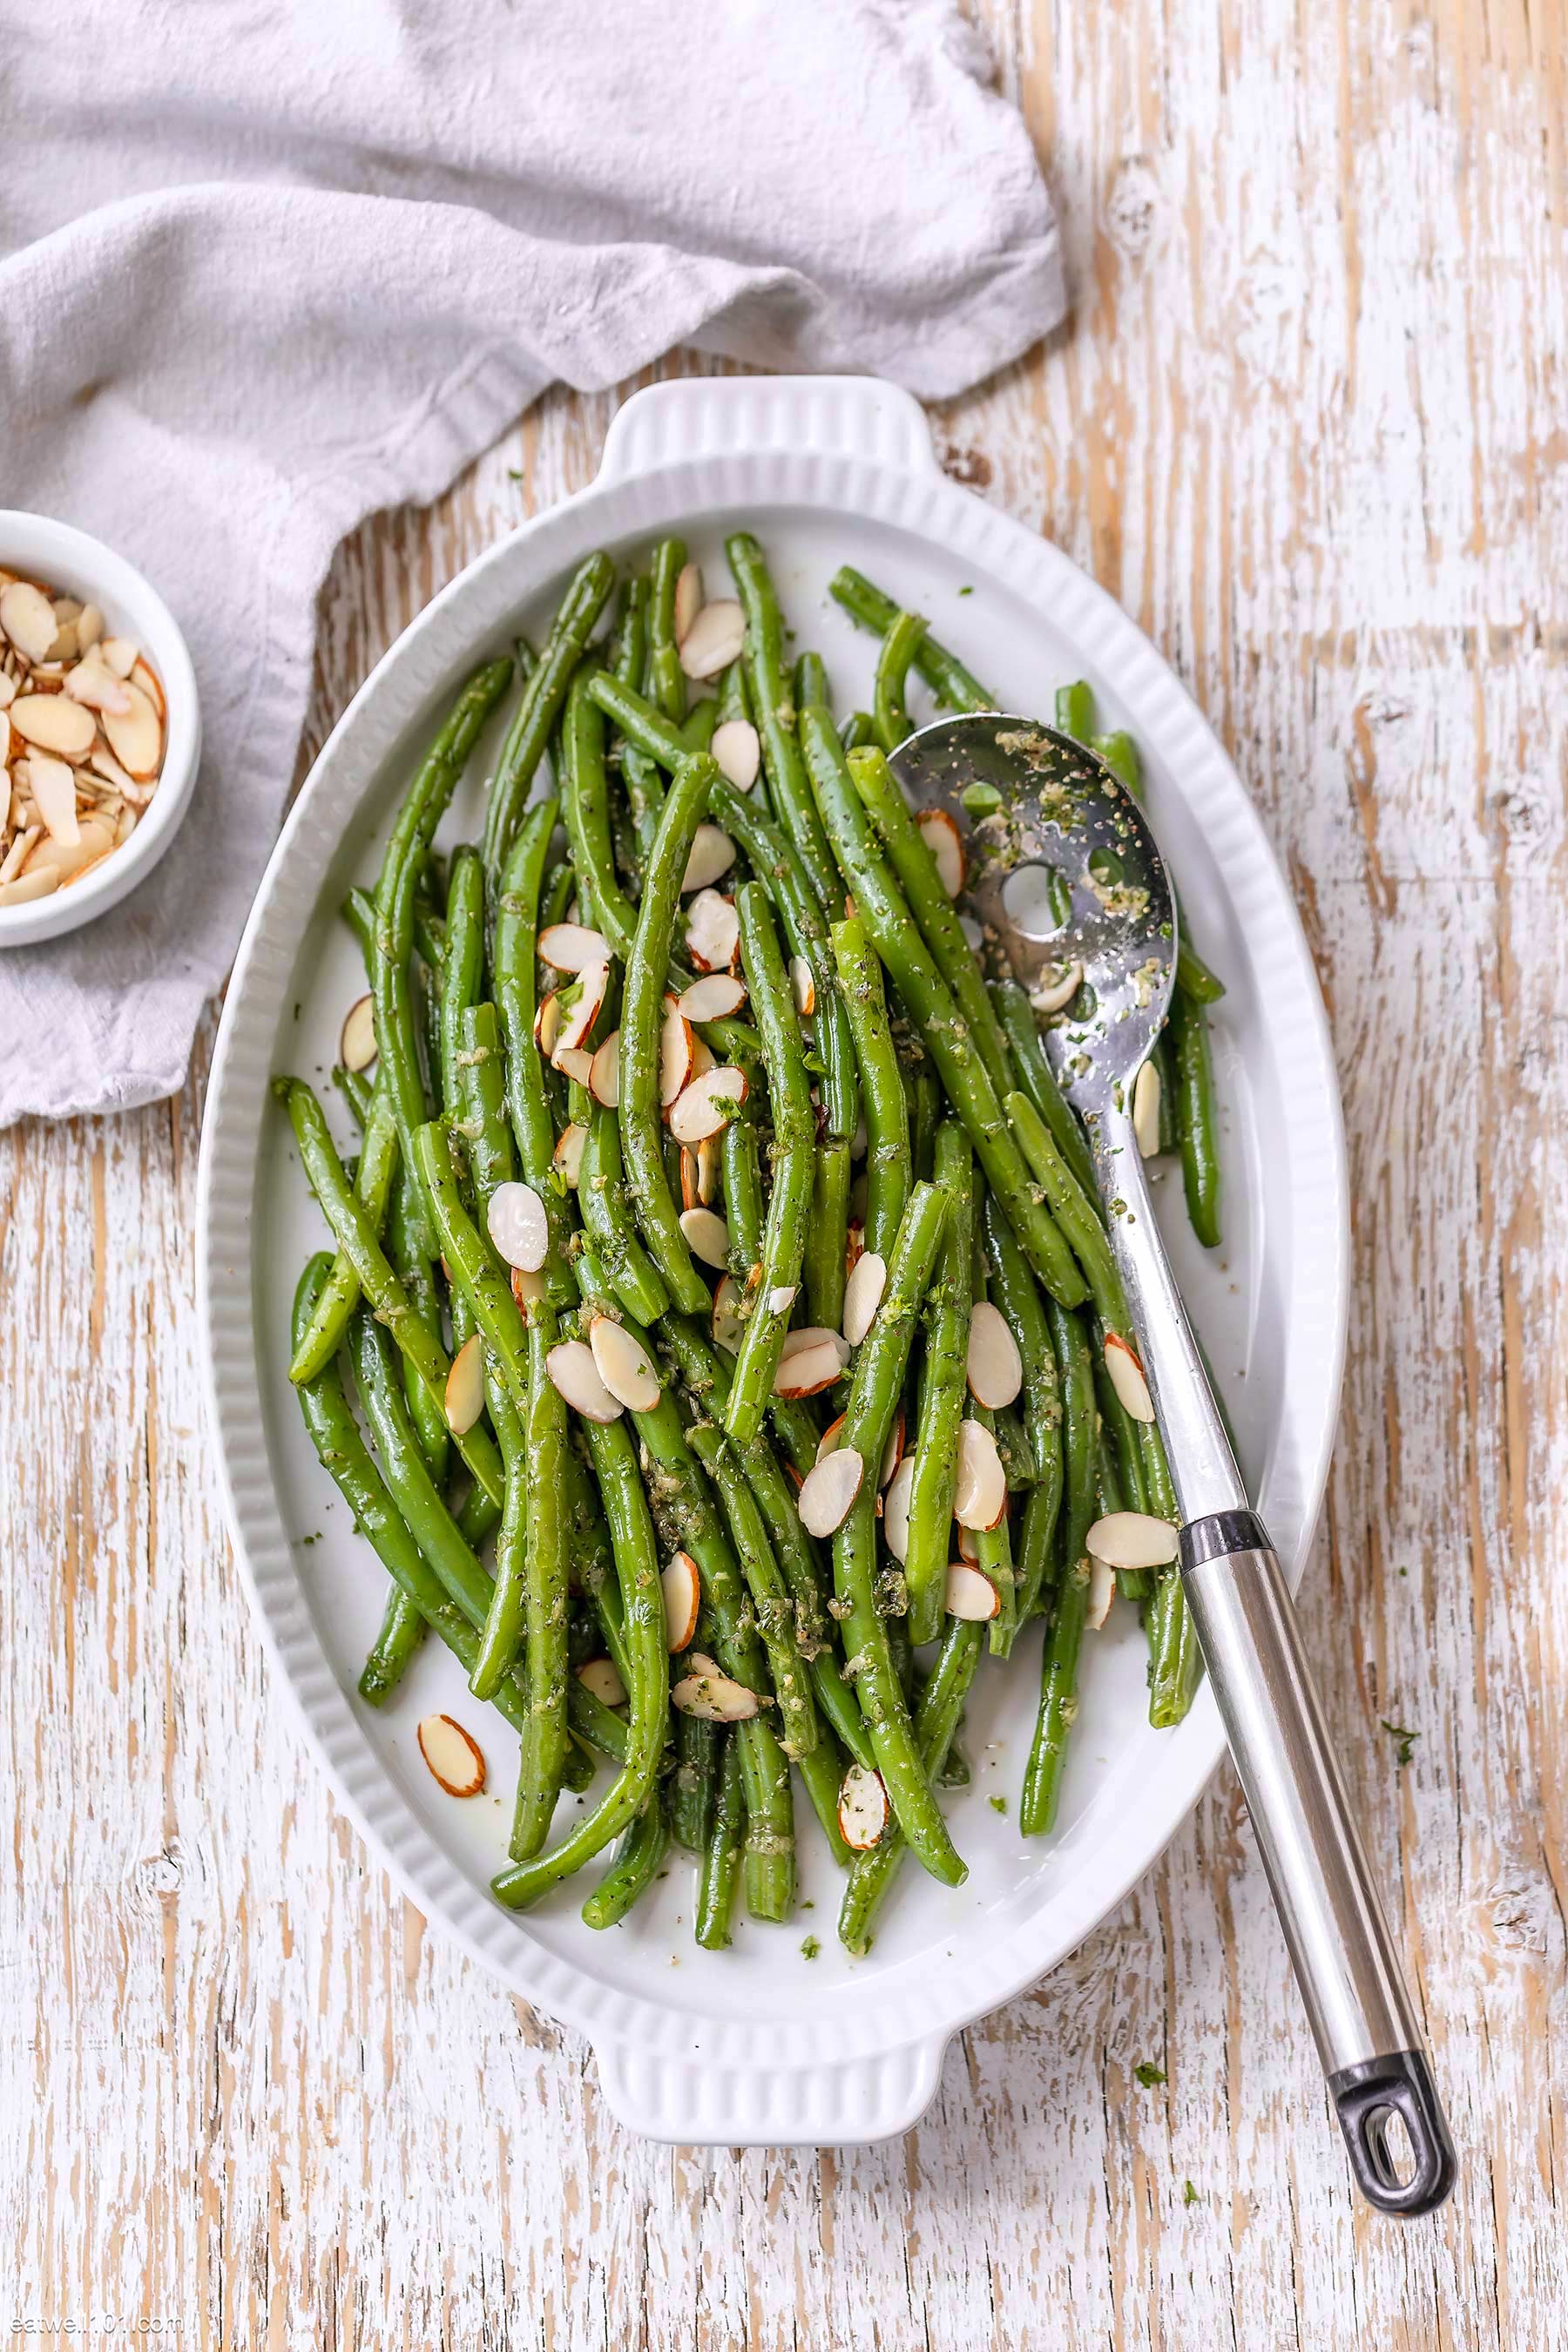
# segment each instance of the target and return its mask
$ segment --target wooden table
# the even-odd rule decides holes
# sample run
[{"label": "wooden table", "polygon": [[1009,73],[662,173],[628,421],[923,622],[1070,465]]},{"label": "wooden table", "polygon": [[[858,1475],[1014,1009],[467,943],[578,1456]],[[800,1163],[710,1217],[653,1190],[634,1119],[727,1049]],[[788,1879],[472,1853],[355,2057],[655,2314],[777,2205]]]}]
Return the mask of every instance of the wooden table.
[{"label": "wooden table", "polygon": [[[1059,541],[1121,599],[1179,668],[1232,749],[1294,882],[1331,1012],[1350,1129],[1356,1295],[1339,1455],[1305,1609],[1334,1727],[1404,1935],[1461,2150],[1461,2189],[1441,2220],[1400,2229],[1355,2207],[1235,1782],[1226,1773],[1147,1882],[1067,1965],[954,2045],[938,2103],[901,2145],[809,2154],[672,2151],[631,2141],[605,2115],[583,2045],[505,1997],[396,1897],[333,1808],[270,1682],[227,1556],[201,1431],[190,1234],[205,1038],[183,1096],[135,1116],[5,1136],[1,1391],[9,1806],[0,2117],[6,2194],[0,2321],[145,2317],[200,2346],[913,2347],[1542,2347],[1563,2343],[1568,2107],[1564,1303],[1564,682],[1568,641],[1568,320],[1563,289],[1565,18],[1559,0],[1471,0],[1426,16],[1363,1],[1040,8],[997,0],[995,32],[1058,194],[1079,307],[1071,331],[935,420],[951,471]],[[431,513],[384,517],[342,549],[323,599],[318,688],[304,758],[410,614],[499,531],[589,478],[616,399],[552,397]],[[1416,1734],[1405,1767],[1383,1719]]]}]

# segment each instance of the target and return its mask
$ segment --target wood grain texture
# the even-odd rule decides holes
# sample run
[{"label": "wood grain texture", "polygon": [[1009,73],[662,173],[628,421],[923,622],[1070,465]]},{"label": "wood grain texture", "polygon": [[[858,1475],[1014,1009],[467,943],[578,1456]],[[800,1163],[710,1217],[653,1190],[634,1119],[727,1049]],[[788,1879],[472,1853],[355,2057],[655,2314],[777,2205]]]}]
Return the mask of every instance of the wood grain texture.
[{"label": "wood grain texture", "polygon": [[[936,420],[951,470],[1057,540],[1121,599],[1175,664],[1231,747],[1294,880],[1331,1010],[1351,1139],[1356,1297],[1340,1449],[1306,1616],[1354,1791],[1403,1927],[1462,2154],[1461,2190],[1441,2219],[1401,2230],[1356,2210],[1234,1780],[1225,1775],[1155,1872],[1067,1966],[953,2045],[937,2105],[901,2144],[813,2155],[671,2151],[630,2141],[605,2114],[583,2045],[503,1995],[397,1899],[332,1807],[270,1680],[227,1557],[201,1433],[190,1239],[205,1044],[180,1099],[124,1119],[17,1130],[0,1140],[0,1408],[9,1841],[0,1961],[0,2322],[148,2318],[201,2347],[1073,2347],[1232,2344],[1492,2351],[1568,2343],[1568,1424],[1564,1292],[1564,706],[1568,663],[1568,326],[1563,0],[1440,0],[1437,6],[1131,0],[1089,8],[994,0],[996,46],[1053,174],[1079,305],[1070,331]],[[308,759],[372,661],[432,593],[500,530],[591,476],[615,399],[551,397],[430,514],[384,516],[342,549],[325,593]],[[1419,1734],[1404,1770],[1380,1717]]]}]

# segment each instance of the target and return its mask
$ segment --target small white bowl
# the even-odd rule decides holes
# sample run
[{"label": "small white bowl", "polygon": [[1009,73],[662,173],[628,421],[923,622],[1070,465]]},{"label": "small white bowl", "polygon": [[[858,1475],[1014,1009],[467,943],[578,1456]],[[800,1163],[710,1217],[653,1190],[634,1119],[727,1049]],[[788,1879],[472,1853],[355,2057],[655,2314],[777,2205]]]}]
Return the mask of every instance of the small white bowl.
[{"label": "small white bowl", "polygon": [[199,763],[201,730],[195,671],[185,642],[165,604],[145,578],[122,557],[84,530],[37,514],[0,509],[0,567],[44,582],[54,593],[97,604],[105,614],[108,634],[130,637],[145,652],[163,688],[167,709],[164,757],[156,790],[128,841],[87,878],[28,904],[0,908],[0,948],[37,943],[75,929],[116,905],[150,873],[169,846],[190,802]]}]

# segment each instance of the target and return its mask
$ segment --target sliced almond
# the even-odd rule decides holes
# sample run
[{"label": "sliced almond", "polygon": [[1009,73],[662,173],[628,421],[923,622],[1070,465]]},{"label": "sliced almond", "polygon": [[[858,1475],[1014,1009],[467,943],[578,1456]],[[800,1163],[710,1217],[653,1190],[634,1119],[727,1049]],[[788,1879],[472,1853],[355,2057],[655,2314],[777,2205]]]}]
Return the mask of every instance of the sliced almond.
[{"label": "sliced almond", "polygon": [[545,1372],[566,1402],[585,1419],[605,1425],[617,1419],[624,1410],[620,1401],[611,1394],[601,1377],[591,1347],[578,1339],[561,1341],[546,1355]]},{"label": "sliced almond", "polygon": [[134,663],[127,683],[141,691],[152,705],[161,723],[166,723],[167,712],[165,699],[161,683],[143,656],[139,654]]},{"label": "sliced almond", "polygon": [[966,863],[962,839],[956,822],[946,810],[929,809],[919,812],[915,821],[933,858],[943,890],[950,900],[957,898],[964,887]]},{"label": "sliced almond", "polygon": [[701,681],[714,677],[732,663],[742,651],[745,633],[744,614],[739,603],[731,599],[719,599],[701,607],[687,634],[678,641],[680,667],[687,677]]},{"label": "sliced almond", "polygon": [[864,1252],[864,1225],[862,1221],[851,1218],[847,1225],[846,1244],[846,1266],[847,1281]]},{"label": "sliced almond", "polygon": [[451,1717],[443,1713],[428,1716],[419,1722],[416,1731],[417,1743],[426,1764],[440,1787],[450,1796],[468,1799],[481,1792],[486,1785],[486,1762],[482,1752],[468,1731]]},{"label": "sliced almond", "polygon": [[841,1412],[834,1418],[824,1431],[819,1440],[815,1458],[816,1462],[819,1463],[838,1447],[847,1414]]},{"label": "sliced almond", "polygon": [[14,698],[16,691],[16,680],[7,670],[0,669],[0,709],[7,709]]},{"label": "sliced almond", "polygon": [[97,866],[115,846],[115,828],[106,818],[94,813],[80,821],[77,843],[67,846],[46,835],[28,861],[27,872],[52,870],[61,885],[77,882],[88,868]]},{"label": "sliced almond", "polygon": [[682,1146],[678,1149],[680,1178],[681,1209],[683,1213],[700,1205],[698,1190],[699,1176],[697,1150],[689,1147]]},{"label": "sliced almond", "polygon": [[1145,1159],[1157,1158],[1160,1150],[1161,1077],[1158,1065],[1150,1058],[1141,1066],[1134,1083],[1131,1115],[1134,1135],[1141,1156]]},{"label": "sliced almond", "polygon": [[693,1034],[689,1023],[672,1001],[667,1001],[661,1027],[659,1097],[661,1107],[668,1111],[675,1104],[692,1076]]},{"label": "sliced almond", "polygon": [[898,1466],[886,1490],[882,1523],[884,1538],[891,1557],[901,1565],[907,1560],[910,1507],[915,1468],[915,1457],[907,1454]]},{"label": "sliced almond", "polygon": [[839,1446],[819,1460],[805,1476],[796,1502],[801,1524],[810,1535],[822,1538],[829,1538],[842,1524],[853,1506],[864,1480],[865,1462],[857,1450]]},{"label": "sliced almond", "polygon": [[728,971],[735,959],[739,946],[739,920],[733,902],[710,887],[700,890],[689,908],[686,936],[687,950],[692,962],[705,974]]},{"label": "sliced almond", "polygon": [[725,1276],[714,1294],[711,1330],[715,1345],[732,1354],[738,1352],[743,1337],[744,1322],[740,1311],[742,1299],[741,1286],[731,1276]]},{"label": "sliced almond", "polygon": [[542,1301],[545,1295],[545,1285],[541,1272],[513,1267],[510,1271],[510,1286],[514,1301],[526,1320],[529,1308]]},{"label": "sliced almond", "polygon": [[589,1089],[596,1102],[606,1108],[617,1108],[619,1101],[619,1032],[618,1028],[602,1041],[592,1056],[588,1082]]},{"label": "sliced almond", "polygon": [[[8,711],[0,709],[0,765],[7,764],[11,757],[13,741],[11,723]],[[6,781],[8,786],[10,782],[7,776]]]},{"label": "sliced almond", "polygon": [[887,1263],[878,1252],[863,1251],[847,1279],[843,1312],[843,1336],[853,1348],[864,1341],[879,1309],[887,1281]]},{"label": "sliced almond", "polygon": [[162,724],[152,703],[137,685],[128,682],[126,689],[132,698],[132,709],[127,715],[106,710],[100,714],[100,723],[113,754],[133,779],[145,782],[158,772],[162,757]]},{"label": "sliced almond", "polygon": [[879,1491],[887,1489],[900,1465],[904,1454],[906,1423],[901,1404],[896,1411],[893,1423],[884,1447],[878,1479]]},{"label": "sliced almond", "polygon": [[448,1427],[457,1437],[465,1435],[477,1424],[484,1406],[484,1371],[481,1336],[476,1331],[466,1340],[452,1360],[445,1385],[445,1412]]},{"label": "sliced almond", "polygon": [[100,659],[89,656],[78,661],[66,677],[63,693],[75,703],[97,711],[111,711],[123,716],[132,709],[129,688],[119,680]]},{"label": "sliced almond", "polygon": [[610,1315],[595,1315],[590,1327],[589,1346],[601,1382],[612,1399],[634,1412],[652,1412],[658,1404],[661,1390],[657,1371],[648,1351],[636,1335]]},{"label": "sliced almond", "polygon": [[576,974],[600,965],[607,966],[612,956],[608,942],[599,931],[576,922],[563,922],[547,925],[538,935],[537,949],[540,959],[558,970]]},{"label": "sliced almond", "polygon": [[368,992],[354,1000],[343,1021],[340,1035],[339,1059],[344,1068],[355,1073],[366,1070],[376,1058],[377,1049],[375,1034],[374,999]]},{"label": "sliced almond", "polygon": [[732,838],[719,826],[704,821],[696,828],[680,887],[682,893],[696,892],[716,882],[734,863],[736,848]]},{"label": "sliced almond", "polygon": [[663,1571],[661,1580],[664,1603],[667,1647],[672,1655],[686,1650],[694,1636],[700,1605],[700,1577],[696,1560],[683,1549],[675,1554]]},{"label": "sliced almond", "polygon": [[773,1394],[793,1400],[817,1394],[836,1384],[842,1370],[837,1351],[825,1341],[799,1350],[781,1360],[773,1383]]},{"label": "sliced almond", "polygon": [[76,804],[76,783],[72,769],[63,761],[37,752],[26,761],[26,784],[48,834],[64,848],[75,848],[80,840]]},{"label": "sliced almond", "polygon": [[977,1569],[960,1561],[950,1564],[946,1573],[945,1594],[946,1613],[962,1621],[984,1622],[993,1619],[998,1613],[1000,1600],[996,1587]]},{"label": "sliced almond", "polygon": [[16,906],[25,904],[50,894],[59,886],[60,877],[58,869],[46,866],[8,880],[0,880],[0,906]]},{"label": "sliced almond", "polygon": [[966,1371],[970,1392],[981,1406],[996,1411],[1012,1403],[1020,1392],[1023,1381],[1022,1360],[1014,1334],[999,1309],[988,1300],[980,1300],[972,1308],[967,1349]]},{"label": "sliced almond", "polygon": [[61,759],[75,761],[86,759],[96,739],[97,724],[92,712],[64,694],[55,695],[26,694],[17,697],[10,708],[10,723],[26,742]]},{"label": "sliced almond", "polygon": [[101,646],[102,657],[113,675],[123,680],[128,679],[139,657],[139,650],[133,642],[117,636],[103,639]]},{"label": "sliced almond", "polygon": [[561,1068],[561,1053],[583,1050],[602,1006],[608,983],[608,964],[595,961],[584,967],[576,976],[576,1000],[563,1011],[555,1045],[550,1057],[553,1066]]},{"label": "sliced almond", "polygon": [[703,606],[704,599],[702,577],[700,566],[694,562],[689,562],[681,569],[676,580],[673,601],[673,633],[678,647],[688,637]]},{"label": "sliced almond", "polygon": [[700,1033],[693,1035],[692,1051],[692,1060],[689,1082],[702,1076],[717,1066],[716,1058]]},{"label": "sliced almond", "polygon": [[725,1222],[710,1209],[699,1205],[683,1210],[679,1220],[680,1229],[693,1255],[700,1262],[721,1272],[728,1266],[729,1235]]},{"label": "sliced almond", "polygon": [[960,1424],[957,1446],[953,1514],[960,1524],[979,1531],[994,1528],[1006,1503],[1005,1475],[994,1437],[982,1423],[967,1417]]},{"label": "sliced almond", "polygon": [[719,1134],[746,1099],[748,1088],[744,1072],[733,1066],[720,1066],[687,1086],[673,1105],[669,1116],[670,1132],[679,1143],[699,1144],[707,1137]]},{"label": "sliced almond", "polygon": [[798,1285],[783,1286],[771,1287],[767,1295],[767,1307],[769,1313],[774,1316],[785,1316],[792,1310],[798,1290]]},{"label": "sliced almond", "polygon": [[720,1137],[710,1136],[701,1139],[697,1148],[697,1199],[700,1205],[708,1206],[712,1202],[719,1190],[721,1166],[721,1145]]},{"label": "sliced almond", "polygon": [[858,1764],[849,1766],[840,1788],[837,1812],[840,1832],[851,1851],[865,1852],[879,1843],[884,1833],[889,1818],[889,1806],[886,1789],[879,1774]]},{"label": "sliced almond", "polygon": [[1074,960],[1047,966],[1036,988],[1029,992],[1029,1003],[1035,1011],[1043,1015],[1051,1015],[1064,1009],[1078,993],[1084,979],[1084,969],[1081,960]]},{"label": "sliced almond", "polygon": [[138,806],[144,805],[150,795],[149,788],[131,777],[102,744],[98,743],[89,754],[88,764],[90,772],[110,784]]},{"label": "sliced almond", "polygon": [[549,1248],[549,1223],[543,1202],[534,1188],[518,1181],[506,1181],[497,1187],[487,1207],[487,1225],[491,1242],[506,1264],[528,1272],[536,1272],[544,1265]]},{"label": "sliced almond", "polygon": [[1179,1543],[1177,1529],[1167,1521],[1147,1514],[1125,1511],[1101,1517],[1089,1527],[1085,1539],[1088,1554],[1117,1570],[1131,1570],[1159,1567],[1173,1561],[1178,1558]]},{"label": "sliced almond", "polygon": [[100,609],[94,604],[89,602],[82,606],[77,620],[77,634],[79,652],[85,654],[99,644],[104,633],[104,618]]},{"label": "sliced almond", "polygon": [[605,1655],[584,1662],[576,1670],[576,1679],[589,1694],[606,1707],[613,1708],[624,1705],[628,1696],[623,1679],[613,1660]]},{"label": "sliced almond", "polygon": [[12,579],[0,591],[0,627],[30,665],[47,659],[59,626],[48,598],[29,582]]},{"label": "sliced almond", "polygon": [[75,619],[61,623],[50,649],[49,660],[53,663],[73,665],[78,661],[79,651]]},{"label": "sliced almond", "polygon": [[973,1531],[959,1525],[956,1529],[957,1537],[957,1548],[961,1559],[965,1564],[975,1565],[978,1561],[978,1550]]},{"label": "sliced almond", "polygon": [[134,806],[127,805],[121,810],[116,826],[115,840],[116,846],[122,845],[135,827],[138,818],[137,811]]},{"label": "sliced almond", "polygon": [[1106,1332],[1102,1350],[1107,1371],[1121,1403],[1132,1420],[1144,1423],[1152,1423],[1156,1417],[1147,1381],[1139,1358],[1128,1343],[1116,1333]]},{"label": "sliced almond", "polygon": [[698,980],[686,989],[678,1001],[679,1010],[687,1020],[695,1024],[720,1020],[738,1013],[746,999],[747,992],[744,982],[737,976],[725,971],[713,971]]},{"label": "sliced almond", "polygon": [[563,1016],[558,993],[553,992],[546,994],[536,1008],[533,1024],[534,1042],[546,1060],[552,1059],[559,1036]]},{"label": "sliced almond", "polygon": [[841,1334],[826,1327],[802,1326],[789,1332],[784,1340],[782,1354],[785,1360],[797,1353],[822,1346],[828,1346],[833,1349],[840,1371],[846,1370],[851,1360],[851,1349]]},{"label": "sliced almond", "polygon": [[51,597],[51,606],[58,627],[63,627],[77,621],[83,608],[79,601],[68,595]]},{"label": "sliced almond", "polygon": [[670,1702],[678,1711],[699,1719],[731,1723],[748,1720],[758,1714],[761,1702],[754,1692],[717,1671],[710,1674],[689,1675],[676,1682],[670,1690]]},{"label": "sliced almond", "polygon": [[16,832],[0,862],[0,885],[8,884],[20,875],[41,837],[43,829],[40,825],[28,825]]},{"label": "sliced almond", "polygon": [[803,1018],[812,1018],[816,1010],[816,985],[811,967],[804,957],[797,955],[791,958],[789,968],[792,987],[797,1010]]},{"label": "sliced almond", "polygon": [[552,1165],[559,1171],[569,1189],[576,1191],[579,1182],[582,1159],[587,1138],[587,1129],[580,1123],[574,1121],[568,1124],[560,1136],[552,1158]]},{"label": "sliced almond", "polygon": [[753,788],[760,766],[761,750],[759,732],[750,720],[741,717],[721,722],[715,730],[709,749],[726,779],[739,791],[749,792]]},{"label": "sliced almond", "polygon": [[558,1045],[552,1066],[571,1082],[586,1088],[589,1083],[594,1055],[585,1048]]},{"label": "sliced almond", "polygon": [[1089,1600],[1085,1620],[1086,1629],[1098,1631],[1103,1627],[1109,1613],[1115,1589],[1115,1572],[1107,1561],[1091,1556],[1091,1566]]}]

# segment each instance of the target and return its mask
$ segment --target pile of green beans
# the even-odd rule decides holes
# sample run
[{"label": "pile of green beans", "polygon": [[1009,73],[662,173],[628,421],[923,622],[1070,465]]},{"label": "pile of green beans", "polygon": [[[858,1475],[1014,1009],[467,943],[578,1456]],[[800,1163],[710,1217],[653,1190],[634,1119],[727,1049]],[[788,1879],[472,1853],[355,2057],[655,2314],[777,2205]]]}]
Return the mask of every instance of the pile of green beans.
[{"label": "pile of green beans", "polygon": [[[581,1916],[598,1930],[621,1922],[681,1849],[694,1856],[696,1941],[721,1951],[740,1921],[783,1922],[796,1906],[797,1784],[844,1878],[840,1940],[864,1953],[905,1853],[948,1887],[966,1875],[941,1801],[971,1777],[955,1740],[977,1675],[1028,1647],[1042,1691],[1016,1815],[1026,1836],[1056,1821],[1091,1612],[1090,1527],[1111,1510],[1175,1515],[1159,1436],[1130,1417],[1106,1371],[1106,1336],[1131,1336],[1080,1124],[1056,1085],[1026,992],[973,946],[886,760],[911,725],[910,694],[964,710],[999,706],[925,620],[846,569],[832,594],[878,642],[860,707],[836,719],[819,656],[794,657],[763,548],[743,530],[726,542],[744,631],[741,655],[710,685],[686,675],[678,634],[695,583],[679,539],[662,540],[624,581],[605,553],[578,567],[539,656],[487,662],[466,682],[408,784],[374,885],[344,905],[367,963],[375,1067],[334,1074],[362,1133],[350,1167],[309,1084],[274,1080],[331,1244],[306,1266],[293,1309],[290,1369],[312,1444],[391,1580],[358,1689],[385,1707],[431,1632],[519,1741],[518,1781],[497,1902],[521,1911],[609,1853]],[[1175,1002],[1158,1047],[1161,1148],[1178,1153],[1194,1229],[1214,1247],[1221,1214],[1208,1016],[1223,988],[1184,936]],[[1147,1632],[1152,1723],[1178,1723],[1195,1685],[1195,1646],[1174,1570],[1124,1573],[1119,1590]],[[738,1009],[681,1025],[671,1010],[706,964],[690,907],[703,886],[733,907]],[[493,766],[480,840],[437,856],[435,834],[515,680],[521,685]],[[969,1391],[969,1342],[1000,1315],[1018,1351],[1017,1397],[991,1408]],[[990,1441],[1006,1474],[999,1519],[971,1533],[954,1521],[961,1459]],[[1058,694],[1055,719],[1141,791],[1131,739],[1100,731],[1091,691],[1078,680]],[[506,1263],[503,1187],[533,1192],[546,1243],[538,1266]],[[618,1402],[583,1370],[615,1360],[605,1318],[642,1351],[653,1378]],[[728,1065],[711,1131],[684,1142],[679,1094]],[[549,961],[549,927],[567,922],[599,935],[584,971]],[[599,1004],[576,1049],[551,1045],[587,985]],[[755,778],[713,755],[753,730]],[[838,1481],[839,1519],[822,1533],[816,1491]],[[695,1620],[669,1622],[689,1576],[696,1570]]]}]

